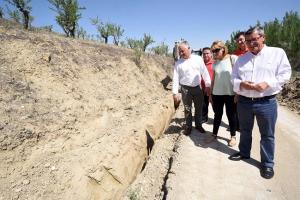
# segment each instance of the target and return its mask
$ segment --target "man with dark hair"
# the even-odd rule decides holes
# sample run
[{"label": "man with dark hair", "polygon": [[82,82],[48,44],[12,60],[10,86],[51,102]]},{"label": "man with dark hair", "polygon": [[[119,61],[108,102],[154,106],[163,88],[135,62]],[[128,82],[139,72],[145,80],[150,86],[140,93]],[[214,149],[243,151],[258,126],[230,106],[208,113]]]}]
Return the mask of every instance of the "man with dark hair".
[{"label": "man with dark hair", "polygon": [[240,56],[244,54],[248,51],[247,47],[245,43],[245,32],[241,31],[242,32],[238,32],[235,36],[234,38],[237,45],[237,49],[232,53],[235,55]]},{"label": "man with dark hair", "polygon": [[[214,62],[213,60],[211,51],[209,47],[204,47],[202,50],[202,54],[203,60],[210,76],[212,82],[213,78],[213,72],[212,65]],[[205,84],[203,78],[201,81],[201,87],[203,92],[204,98],[202,109],[202,123],[204,123],[208,121],[208,113],[209,101],[209,97],[207,92],[205,89]]]},{"label": "man with dark hair", "polygon": [[206,91],[209,91],[210,86],[211,82],[209,74],[206,68],[202,58],[200,56],[191,54],[191,51],[188,42],[183,41],[179,43],[178,47],[180,58],[175,64],[174,68],[173,81],[173,87],[172,89],[174,102],[178,102],[180,100],[180,96],[178,93],[178,89],[180,85],[181,87],[182,101],[184,105],[185,122],[185,127],[184,134],[187,135],[191,134],[192,128],[192,103],[194,103],[195,113],[194,117],[195,121],[195,126],[198,131],[202,133],[206,133],[201,124],[202,118],[202,112],[203,94],[200,86],[200,82],[203,77],[205,83]]},{"label": "man with dark hair", "polygon": [[281,90],[283,85],[290,79],[291,73],[291,67],[286,54],[284,50],[280,48],[265,46],[265,36],[263,28],[258,26],[249,29],[245,34],[245,41],[249,51],[243,55],[239,57],[234,66],[233,72],[231,77],[235,92],[240,95],[237,106],[240,123],[240,135],[239,152],[230,156],[229,159],[237,161],[237,160],[248,159],[250,158],[252,139],[252,133],[255,117],[261,136],[260,146],[261,166],[260,174],[264,178],[269,179],[274,176],[274,172],[273,168],[274,164],[275,138],[274,134],[277,115],[277,105],[276,96]]}]

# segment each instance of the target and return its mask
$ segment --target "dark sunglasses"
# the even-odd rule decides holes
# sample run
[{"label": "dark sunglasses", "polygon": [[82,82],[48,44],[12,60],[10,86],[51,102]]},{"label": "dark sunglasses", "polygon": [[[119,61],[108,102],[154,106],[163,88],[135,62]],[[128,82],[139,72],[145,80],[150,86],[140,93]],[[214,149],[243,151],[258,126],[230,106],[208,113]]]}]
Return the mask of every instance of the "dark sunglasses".
[{"label": "dark sunglasses", "polygon": [[222,48],[217,48],[213,50],[212,49],[212,53],[218,53],[221,49]]}]

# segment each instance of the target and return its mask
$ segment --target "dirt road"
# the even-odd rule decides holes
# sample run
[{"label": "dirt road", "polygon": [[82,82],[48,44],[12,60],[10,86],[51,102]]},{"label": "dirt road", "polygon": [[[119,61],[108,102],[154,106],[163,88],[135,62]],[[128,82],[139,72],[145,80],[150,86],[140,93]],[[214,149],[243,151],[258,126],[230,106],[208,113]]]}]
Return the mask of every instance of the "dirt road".
[{"label": "dirt road", "polygon": [[[300,125],[300,116],[292,113],[284,108],[280,107],[276,133],[275,176],[272,180],[263,179],[260,175],[259,170],[260,161],[259,148],[259,133],[256,125],[254,129],[251,159],[246,161],[230,161],[228,158],[229,155],[238,151],[238,147],[231,148],[227,146],[227,141],[230,135],[224,126],[220,128],[218,141],[208,144],[204,142],[206,135],[212,133],[201,134],[195,130],[190,137],[182,137],[179,144],[178,153],[173,164],[172,171],[167,182],[168,192],[167,199],[173,200],[192,199],[300,199],[300,173],[298,169],[300,162],[300,137],[299,133]],[[212,124],[205,124],[204,126],[208,131],[212,131]],[[223,118],[224,125],[228,124],[224,116]]]},{"label": "dirt road", "polygon": [[[207,131],[206,135],[194,130],[190,136],[183,136],[179,127],[183,120],[182,106],[177,112],[170,129],[165,134],[155,145],[155,150],[151,155],[145,170],[141,173],[127,194],[130,199],[160,199],[178,200],[219,199],[300,199],[300,172],[298,169],[300,162],[300,116],[295,114],[283,107],[279,107],[276,132],[275,175],[272,180],[266,180],[260,176],[259,168],[260,164],[259,145],[259,134],[257,125],[254,126],[253,141],[251,159],[243,161],[232,161],[228,159],[229,155],[238,151],[237,144],[233,149],[226,144],[231,134],[226,130],[228,122],[226,116],[223,116],[223,122],[219,132],[219,136],[217,141],[209,144],[205,143],[205,140],[212,130],[212,112],[210,109],[210,122],[203,125]],[[175,141],[173,152],[170,144]],[[166,166],[169,157],[169,167]],[[239,132],[236,137],[239,139]]]}]

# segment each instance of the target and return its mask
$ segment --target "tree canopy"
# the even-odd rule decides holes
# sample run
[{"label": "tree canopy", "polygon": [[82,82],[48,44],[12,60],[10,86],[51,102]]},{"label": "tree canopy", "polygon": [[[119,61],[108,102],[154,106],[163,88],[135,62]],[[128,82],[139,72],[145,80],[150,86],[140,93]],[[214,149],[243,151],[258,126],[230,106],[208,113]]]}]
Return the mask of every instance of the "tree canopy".
[{"label": "tree canopy", "polygon": [[105,43],[107,44],[108,42],[109,37],[112,36],[113,38],[113,43],[118,46],[120,42],[120,38],[121,38],[124,32],[124,28],[123,30],[120,25],[115,24],[107,22],[105,24],[102,20],[101,22],[97,16],[96,18],[92,19],[91,20],[92,25],[95,25],[97,29],[97,30],[102,38],[103,38]]},{"label": "tree canopy", "polygon": [[77,0],[48,0],[50,4],[55,7],[51,8],[51,9],[57,13],[56,19],[57,23],[61,26],[67,37],[75,37],[76,29],[78,25],[78,21],[81,17],[80,9],[81,10],[86,8],[82,7],[79,7],[78,2]]},{"label": "tree canopy", "polygon": [[10,17],[11,17],[18,22],[20,21],[20,15],[18,12],[21,12],[22,14],[23,24],[25,29],[28,29],[29,27],[30,22],[34,19],[32,18],[34,17],[30,16],[31,9],[32,9],[30,5],[31,0],[4,0],[18,9],[17,10],[11,11],[9,11],[9,13]]}]

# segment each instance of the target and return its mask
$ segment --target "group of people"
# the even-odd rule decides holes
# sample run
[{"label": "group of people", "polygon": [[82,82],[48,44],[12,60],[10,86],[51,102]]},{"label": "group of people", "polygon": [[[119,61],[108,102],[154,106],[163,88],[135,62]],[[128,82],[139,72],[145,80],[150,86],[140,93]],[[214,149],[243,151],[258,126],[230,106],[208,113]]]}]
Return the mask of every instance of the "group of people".
[{"label": "group of people", "polygon": [[212,133],[205,138],[207,143],[213,142],[217,137],[222,118],[224,105],[229,124],[230,137],[228,145],[233,147],[236,143],[236,131],[240,131],[239,152],[230,156],[230,159],[236,161],[250,158],[250,154],[252,141],[252,131],[254,123],[254,118],[256,118],[261,137],[260,147],[261,161],[261,176],[268,179],[274,177],[274,159],[275,139],[274,135],[277,116],[277,105],[276,96],[280,91],[285,83],[290,79],[291,73],[291,67],[286,54],[283,49],[275,47],[270,47],[265,44],[265,36],[263,28],[257,26],[249,29],[245,32],[240,32],[235,37],[238,49],[230,55],[226,46],[222,41],[214,41],[210,47],[204,47],[202,50],[202,57],[191,54],[190,47],[187,41],[182,41],[178,43],[178,49],[179,57],[174,66],[173,83],[172,89],[174,102],[183,101],[185,119],[184,134],[191,135],[193,118],[192,111],[192,105],[194,105],[195,115],[194,113],[195,129],[202,133],[206,132],[201,124],[208,121],[208,106],[210,102],[214,112],[213,128]]}]

